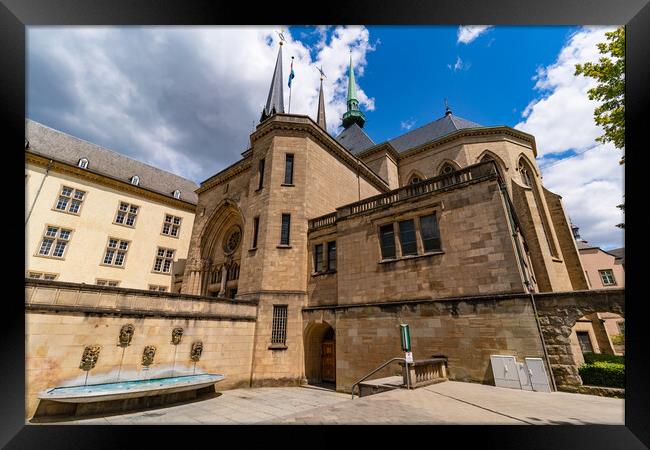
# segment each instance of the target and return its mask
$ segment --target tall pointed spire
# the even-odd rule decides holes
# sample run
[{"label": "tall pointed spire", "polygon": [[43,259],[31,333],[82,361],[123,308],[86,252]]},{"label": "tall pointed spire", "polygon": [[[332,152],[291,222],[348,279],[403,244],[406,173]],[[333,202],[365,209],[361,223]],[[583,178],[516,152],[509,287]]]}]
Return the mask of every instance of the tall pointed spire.
[{"label": "tall pointed spire", "polygon": [[345,129],[355,123],[362,128],[365,123],[365,116],[359,109],[359,105],[353,68],[352,63],[352,56],[350,50],[350,61],[348,79],[347,109],[342,118],[343,126]]},{"label": "tall pointed spire", "polygon": [[273,75],[267,100],[266,105],[262,112],[260,122],[262,122],[271,116],[277,113],[284,113],[283,88],[282,56],[282,47],[284,40],[282,33],[279,33],[280,37],[280,45]]},{"label": "tall pointed spire", "polygon": [[319,126],[325,130],[327,130],[326,121],[324,101],[323,92],[323,79],[325,76],[321,66],[319,70],[320,74],[320,86],[318,107],[317,118],[317,122]]}]

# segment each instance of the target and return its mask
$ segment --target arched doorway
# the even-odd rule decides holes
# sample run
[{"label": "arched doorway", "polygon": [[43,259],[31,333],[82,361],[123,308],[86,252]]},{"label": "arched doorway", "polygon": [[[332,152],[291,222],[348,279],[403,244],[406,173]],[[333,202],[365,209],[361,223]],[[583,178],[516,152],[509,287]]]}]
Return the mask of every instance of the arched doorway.
[{"label": "arched doorway", "polygon": [[336,384],[336,347],[335,332],[332,326],[325,322],[318,323],[312,322],[306,327],[304,336],[305,344],[305,375],[309,384],[324,384],[334,388]]}]

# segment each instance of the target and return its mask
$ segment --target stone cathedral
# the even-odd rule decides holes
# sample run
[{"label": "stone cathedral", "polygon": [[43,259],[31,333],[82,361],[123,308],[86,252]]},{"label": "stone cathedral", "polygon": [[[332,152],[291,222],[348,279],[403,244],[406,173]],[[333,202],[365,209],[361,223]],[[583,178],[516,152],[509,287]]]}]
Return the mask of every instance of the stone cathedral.
[{"label": "stone cathedral", "polygon": [[[377,143],[364,131],[365,117],[359,106],[351,58],[348,77],[347,112],[341,117],[343,130],[336,138],[327,132],[322,77],[316,122],[307,116],[285,113],[283,94],[282,49],[281,42],[267,100],[247,149],[238,161],[201,183],[181,295],[204,296],[257,305],[253,335],[228,334],[222,345],[251,342],[245,353],[225,358],[247,368],[240,373],[239,385],[272,385],[333,382],[338,390],[348,390],[353,381],[393,356],[400,356],[399,323],[410,323],[415,357],[447,356],[450,378],[483,382],[489,377],[489,354],[502,352],[523,356],[542,356],[542,343],[527,299],[529,295],[587,289],[587,284],[561,198],[542,186],[535,137],[507,126],[484,126],[457,116],[447,107],[443,116],[393,139]],[[228,374],[226,362],[220,370]]]}]

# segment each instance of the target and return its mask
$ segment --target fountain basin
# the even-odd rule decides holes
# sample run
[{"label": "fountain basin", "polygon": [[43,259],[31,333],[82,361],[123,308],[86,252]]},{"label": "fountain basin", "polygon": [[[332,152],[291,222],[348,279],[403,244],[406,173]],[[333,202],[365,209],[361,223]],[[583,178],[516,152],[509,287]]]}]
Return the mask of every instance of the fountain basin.
[{"label": "fountain basin", "polygon": [[186,391],[202,389],[222,380],[226,377],[221,374],[201,374],[175,377],[156,378],[147,380],[136,380],[97,384],[82,386],[56,387],[43,392],[39,395],[39,399],[68,403],[87,403],[114,400],[120,400],[139,397],[156,396]]}]

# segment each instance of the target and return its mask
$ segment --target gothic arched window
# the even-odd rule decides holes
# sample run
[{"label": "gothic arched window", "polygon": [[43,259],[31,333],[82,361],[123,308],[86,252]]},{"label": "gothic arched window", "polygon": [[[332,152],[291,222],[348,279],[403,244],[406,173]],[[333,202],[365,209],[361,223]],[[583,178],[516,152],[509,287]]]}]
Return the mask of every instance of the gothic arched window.
[{"label": "gothic arched window", "polygon": [[409,182],[410,185],[415,184],[420,182],[421,181],[422,181],[420,177],[416,175],[412,176]]},{"label": "gothic arched window", "polygon": [[456,171],[456,169],[453,165],[449,163],[445,163],[441,168],[439,174],[442,175],[448,175]]},{"label": "gothic arched window", "polygon": [[522,157],[519,162],[518,169],[520,171],[521,177],[523,184],[529,187],[533,187],[533,183],[529,167],[528,166],[524,161]]}]

